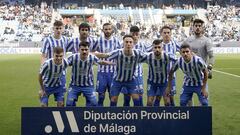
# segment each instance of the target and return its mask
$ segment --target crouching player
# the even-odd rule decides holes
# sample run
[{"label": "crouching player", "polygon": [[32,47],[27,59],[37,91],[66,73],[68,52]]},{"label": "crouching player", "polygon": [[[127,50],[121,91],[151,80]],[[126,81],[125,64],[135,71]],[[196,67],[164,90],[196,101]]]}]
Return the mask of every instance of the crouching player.
[{"label": "crouching player", "polygon": [[181,56],[172,68],[169,74],[168,83],[167,94],[169,94],[172,86],[170,82],[172,81],[173,77],[173,73],[179,68],[183,71],[184,75],[184,83],[182,89],[182,91],[180,97],[180,106],[186,106],[189,100],[192,99],[193,93],[196,93],[200,102],[202,106],[208,106],[208,94],[206,90],[206,86],[208,75],[208,70],[206,65],[202,58],[199,57],[193,54],[190,48],[189,44],[185,43],[180,48],[180,52]]},{"label": "crouching player", "polygon": [[95,55],[89,54],[89,42],[81,42],[79,45],[79,53],[74,54],[68,57],[68,60],[69,66],[72,66],[72,73],[71,80],[68,92],[66,105],[69,106],[76,106],[76,102],[78,99],[78,97],[82,92],[87,101],[90,101],[90,103],[86,105],[91,106],[96,106],[97,104],[97,99],[94,91],[93,74],[93,65],[96,63],[101,64],[110,65],[113,63],[105,61],[100,61]]},{"label": "crouching player", "polygon": [[147,93],[147,97],[148,95],[147,102],[147,106],[153,106],[153,102],[157,95],[160,99],[161,100],[164,95],[164,101],[165,105],[165,106],[169,106],[167,99],[165,95],[165,92],[167,85],[168,65],[169,67],[170,61],[171,61],[175,62],[176,60],[173,55],[168,54],[162,51],[162,40],[157,39],[153,41],[153,52],[149,53],[144,61],[145,62],[148,64],[148,79],[147,86],[148,84]]},{"label": "crouching player", "polygon": [[53,58],[49,59],[43,63],[40,69],[39,78],[38,78],[40,86],[40,90],[39,93],[41,105],[43,107],[47,107],[48,105],[48,100],[50,95],[54,93],[55,101],[57,101],[57,106],[59,107],[63,107],[64,105],[64,98],[65,88],[65,84],[62,84],[63,80],[62,82],[61,80],[63,73],[67,67],[67,62],[64,58],[63,60],[64,55],[64,51],[63,48],[59,47],[55,47],[53,51]]}]

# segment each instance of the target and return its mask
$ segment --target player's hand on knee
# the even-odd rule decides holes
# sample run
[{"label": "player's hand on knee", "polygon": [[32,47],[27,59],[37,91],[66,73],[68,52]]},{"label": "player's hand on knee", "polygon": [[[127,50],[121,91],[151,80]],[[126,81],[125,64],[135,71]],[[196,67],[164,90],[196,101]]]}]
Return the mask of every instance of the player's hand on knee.
[{"label": "player's hand on knee", "polygon": [[212,79],[212,70],[208,69],[208,79]]},{"label": "player's hand on knee", "polygon": [[208,79],[212,79],[212,66],[210,65],[209,64],[207,68],[208,70]]},{"label": "player's hand on knee", "polygon": [[205,89],[201,91],[201,94],[206,98],[208,98],[208,93]]},{"label": "player's hand on knee", "polygon": [[40,90],[39,93],[39,97],[41,98],[45,96],[46,96],[46,92],[44,90]]}]

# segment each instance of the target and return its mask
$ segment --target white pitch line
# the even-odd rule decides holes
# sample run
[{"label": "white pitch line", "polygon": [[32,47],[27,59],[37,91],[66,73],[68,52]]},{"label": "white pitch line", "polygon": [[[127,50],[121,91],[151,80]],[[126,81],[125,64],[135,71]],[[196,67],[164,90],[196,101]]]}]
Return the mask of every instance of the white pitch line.
[{"label": "white pitch line", "polygon": [[221,71],[217,70],[213,70],[213,71],[224,74],[232,76],[239,78],[240,78],[240,76],[233,74]]},{"label": "white pitch line", "polygon": [[240,69],[240,68],[217,68],[218,70],[227,69]]}]

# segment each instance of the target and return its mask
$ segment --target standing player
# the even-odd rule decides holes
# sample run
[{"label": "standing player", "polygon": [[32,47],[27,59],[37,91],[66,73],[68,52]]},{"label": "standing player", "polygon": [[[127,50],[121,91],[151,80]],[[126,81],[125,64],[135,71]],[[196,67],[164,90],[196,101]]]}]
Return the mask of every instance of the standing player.
[{"label": "standing player", "polygon": [[182,89],[182,91],[180,97],[180,105],[183,106],[187,106],[187,104],[192,97],[193,93],[196,93],[202,106],[208,106],[208,98],[207,100],[208,94],[206,88],[208,73],[207,67],[205,63],[202,59],[202,58],[197,56],[193,54],[188,44],[182,44],[180,51],[181,56],[178,60],[174,65],[170,71],[168,79],[169,79],[167,91],[167,95],[169,95],[171,90],[172,85],[171,82],[173,78],[173,73],[179,68],[183,71],[184,75],[184,83]]},{"label": "standing player", "polygon": [[185,42],[190,45],[191,48],[193,52],[204,60],[208,65],[209,75],[208,77],[211,79],[212,77],[211,71],[214,63],[213,46],[211,39],[208,38],[204,36],[204,21],[200,19],[195,19],[193,22],[193,29],[194,35],[191,36],[187,38]]},{"label": "standing player", "polygon": [[[115,66],[113,65],[99,65],[98,67],[97,80],[97,84],[96,89],[98,93],[98,106],[103,106],[103,101],[104,103],[106,88],[110,93],[110,88],[113,76],[113,73],[115,69]],[[115,50],[120,49],[121,47],[119,40],[115,37],[112,36],[113,31],[113,27],[110,23],[106,23],[104,24],[103,25],[103,35],[97,40],[94,48],[96,48],[96,52],[97,51],[101,53],[108,53]],[[109,60],[104,58],[103,58],[102,60]]]},{"label": "standing player", "polygon": [[[68,47],[68,39],[64,36],[62,36],[63,30],[64,32],[64,27],[62,22],[60,21],[55,21],[53,25],[53,31],[54,31],[53,35],[51,35],[44,39],[43,44],[41,51],[41,64],[42,64],[48,59],[53,58],[53,51],[55,47],[59,47],[63,48],[63,51],[64,57]],[[64,88],[66,83],[65,75],[65,71],[64,70],[63,75],[61,79],[63,85],[64,83]]]},{"label": "standing player", "polygon": [[[208,78],[211,79],[212,77],[212,69],[214,62],[214,58],[213,51],[212,47],[213,45],[210,39],[204,36],[204,21],[200,19],[195,19],[193,22],[193,29],[194,35],[191,36],[187,38],[184,42],[190,45],[191,48],[194,53],[203,59],[208,66],[207,67],[209,72],[208,74]],[[190,101],[189,105],[191,106],[192,104]]]},{"label": "standing player", "polygon": [[[172,29],[168,26],[166,25],[162,27],[160,31],[163,41],[163,50],[168,53],[174,56],[176,57],[174,58],[177,58],[176,53],[177,52],[179,52],[180,47],[179,43],[172,39]],[[174,96],[176,93],[176,74],[174,74],[174,77],[172,81],[172,89],[169,97],[170,99],[170,106],[175,106],[174,97]],[[161,97],[157,96],[154,103],[154,106],[159,106],[160,104],[160,98]],[[168,68],[170,70],[173,64],[173,62],[171,61]],[[166,103],[165,104],[166,106]]]},{"label": "standing player", "polygon": [[54,31],[53,35],[51,35],[45,38],[43,42],[43,45],[41,51],[42,55],[41,53],[41,64],[42,64],[48,59],[53,58],[53,51],[55,47],[59,47],[63,48],[64,54],[65,56],[67,46],[68,44],[68,39],[64,36],[62,36],[63,30],[64,32],[64,27],[62,22],[60,21],[55,21],[53,25],[53,31]]},{"label": "standing player", "polygon": [[123,38],[123,44],[124,48],[123,49],[119,49],[109,53],[100,53],[96,52],[95,55],[101,58],[107,58],[108,56],[109,60],[113,60],[112,59],[116,60],[116,72],[114,72],[114,75],[110,90],[111,101],[110,106],[117,106],[118,97],[123,87],[124,88],[125,88],[127,93],[129,93],[133,99],[134,103],[134,106],[138,106],[140,105],[139,98],[137,77],[135,74],[137,64],[141,62],[142,59],[144,59],[145,55],[142,51],[135,49],[133,49],[134,45],[133,44],[133,37],[130,35],[125,35]]},{"label": "standing player", "polygon": [[[130,29],[130,34],[133,38],[134,49],[137,49],[143,52],[147,52],[149,51],[148,49],[148,45],[147,47],[146,43],[139,41],[140,35],[140,29],[136,26],[132,26]],[[142,63],[138,63],[136,68],[135,75],[137,77],[136,79],[138,84],[137,87],[138,85],[138,90],[140,102],[140,106],[143,106],[143,99],[142,97],[144,92],[143,79],[143,68]],[[131,98],[130,97],[128,92],[127,94],[125,89],[122,90],[122,91],[124,95],[124,106],[130,106],[130,100]]]},{"label": "standing player", "polygon": [[74,54],[69,57],[68,60],[69,65],[72,66],[72,75],[67,98],[67,103],[66,101],[67,106],[76,106],[76,102],[78,99],[78,97],[82,92],[86,99],[86,101],[89,101],[89,104],[86,104],[86,106],[95,106],[97,105],[97,101],[96,96],[94,92],[93,75],[93,64],[97,63],[100,64],[111,64],[109,63],[104,61],[100,61],[97,57],[91,54],[89,54],[89,43],[87,42],[81,42],[79,45],[79,53]]},{"label": "standing player", "polygon": [[[153,106],[153,102],[155,97],[157,96],[160,97],[160,101],[162,96],[167,97],[163,95],[165,95],[165,91],[167,86],[168,68],[169,65],[171,61],[176,61],[174,57],[174,55],[168,54],[167,53],[162,51],[162,40],[160,40],[158,39],[153,41],[153,52],[149,53],[144,61],[147,63],[148,63],[148,81],[147,86],[148,84],[147,93],[148,96],[147,101],[147,106]],[[168,106],[166,97],[164,100],[165,102],[165,106]]]},{"label": "standing player", "polygon": [[62,74],[67,67],[67,61],[63,59],[64,55],[64,51],[63,48],[59,47],[55,47],[53,50],[53,58],[49,59],[42,64],[40,69],[39,78],[40,89],[39,93],[41,105],[43,107],[47,107],[48,105],[48,99],[51,94],[54,94],[55,100],[56,102],[57,100],[57,105],[58,107],[62,107],[64,106],[64,102],[65,84],[62,84],[61,79]]},{"label": "standing player", "polygon": [[75,38],[74,38],[70,41],[67,49],[71,51],[73,53],[78,53],[79,51],[79,46],[80,42],[87,42],[90,44],[89,48],[91,53],[94,49],[93,47],[95,43],[95,41],[92,37],[91,38],[89,34],[90,32],[90,25],[87,23],[81,23],[79,26],[79,37]]},{"label": "standing player", "polygon": [[[95,41],[92,37],[91,38],[89,34],[90,32],[90,25],[87,23],[81,23],[78,28],[79,30],[79,37],[73,38],[69,43],[67,50],[71,51],[73,53],[79,53],[79,44],[82,42],[88,42],[90,44],[89,47],[91,53],[94,49],[93,47],[95,43]],[[89,104],[90,101],[86,101],[86,104]],[[88,99],[87,97],[86,99]]]}]

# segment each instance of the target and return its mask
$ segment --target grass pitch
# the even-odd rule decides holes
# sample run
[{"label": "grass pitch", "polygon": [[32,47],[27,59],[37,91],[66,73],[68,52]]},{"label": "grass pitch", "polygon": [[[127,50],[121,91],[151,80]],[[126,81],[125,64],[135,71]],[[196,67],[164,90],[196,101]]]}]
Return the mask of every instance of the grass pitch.
[{"label": "grass pitch", "polygon": [[[40,55],[0,55],[0,88],[1,92],[0,97],[0,133],[4,135],[16,135],[20,134],[21,130],[21,107],[35,107],[39,106],[38,94],[39,86],[37,79],[40,63]],[[213,72],[213,79],[208,81],[210,94],[210,104],[213,109],[213,135],[239,135],[240,131],[240,106],[239,108],[240,100],[240,54],[232,55],[227,55],[216,55],[216,60],[214,70],[217,70],[219,72]],[[182,84],[182,76],[181,72],[178,72],[178,79],[177,86],[178,94]],[[82,106],[85,104],[85,100],[81,96],[81,99],[78,104],[78,106]],[[53,98],[51,98],[50,106],[55,106],[55,103],[53,102]],[[179,96],[177,93],[176,102],[179,106]],[[147,68],[145,68],[145,81],[147,74]],[[123,104],[122,103],[122,98],[120,98],[119,105]],[[197,98],[195,98],[195,104],[198,104]],[[110,102],[107,100],[105,103],[107,106]],[[231,74],[238,75],[233,77]],[[69,75],[68,78],[69,81]]]}]

